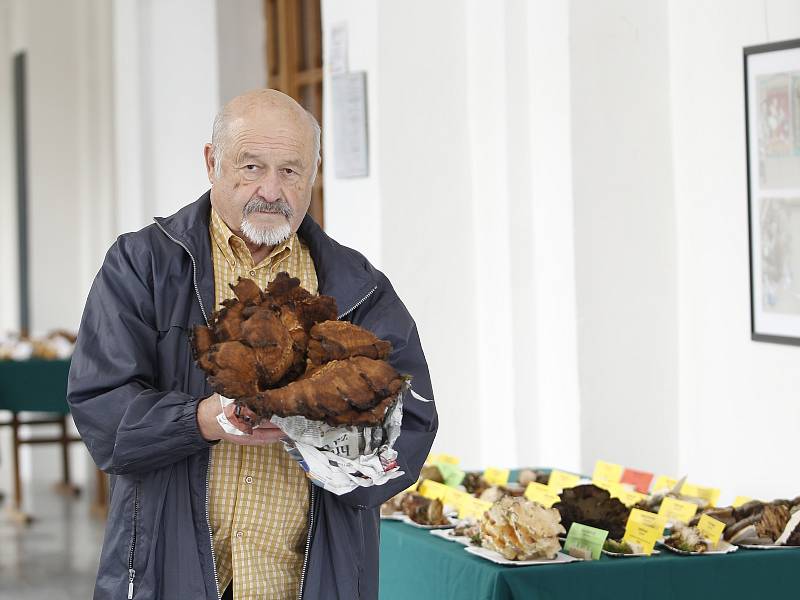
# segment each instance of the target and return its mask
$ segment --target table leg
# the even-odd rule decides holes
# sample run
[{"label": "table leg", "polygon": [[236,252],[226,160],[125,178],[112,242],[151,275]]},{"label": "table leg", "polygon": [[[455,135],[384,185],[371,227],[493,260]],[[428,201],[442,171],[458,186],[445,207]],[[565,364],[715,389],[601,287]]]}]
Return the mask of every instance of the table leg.
[{"label": "table leg", "polygon": [[11,423],[12,433],[12,465],[14,480],[14,497],[13,504],[8,509],[12,519],[22,524],[30,524],[33,520],[32,516],[22,512],[22,489],[20,472],[19,449],[21,444],[18,430],[20,423],[16,412],[12,412],[12,419]]},{"label": "table leg", "polygon": [[70,479],[69,450],[69,437],[67,427],[68,423],[67,421],[68,417],[64,415],[59,423],[61,432],[59,443],[61,447],[62,457],[62,481],[54,486],[55,491],[62,495],[71,496],[75,496],[79,495],[80,491],[78,487],[71,484]]}]

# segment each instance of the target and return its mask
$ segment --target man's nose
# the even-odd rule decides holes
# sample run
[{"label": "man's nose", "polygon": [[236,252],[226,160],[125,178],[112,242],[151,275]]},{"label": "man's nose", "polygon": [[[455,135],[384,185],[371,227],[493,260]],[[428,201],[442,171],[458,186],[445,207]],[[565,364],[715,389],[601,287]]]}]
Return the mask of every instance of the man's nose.
[{"label": "man's nose", "polygon": [[267,201],[271,203],[282,199],[281,187],[279,177],[277,172],[268,169],[265,174],[259,182],[258,191],[259,195]]}]

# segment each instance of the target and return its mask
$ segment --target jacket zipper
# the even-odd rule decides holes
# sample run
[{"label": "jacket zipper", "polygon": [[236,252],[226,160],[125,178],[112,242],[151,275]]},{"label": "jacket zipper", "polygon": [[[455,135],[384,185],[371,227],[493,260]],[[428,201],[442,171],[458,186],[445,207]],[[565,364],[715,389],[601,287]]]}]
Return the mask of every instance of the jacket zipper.
[{"label": "jacket zipper", "polygon": [[[216,557],[213,542],[213,533],[210,522],[209,510],[210,490],[211,451],[209,449],[209,455],[206,476],[205,514],[209,537],[212,559],[212,565],[216,589],[217,599],[221,598],[218,575],[216,567]],[[169,234],[161,225],[158,221],[154,221],[159,228],[169,239],[183,248],[189,256],[192,263],[193,277],[193,285],[198,302],[206,324],[209,325],[208,318],[202,300],[197,282],[197,269],[196,260],[186,245]]]},{"label": "jacket zipper", "polygon": [[[316,494],[316,489],[312,483],[311,490],[309,524],[303,565],[301,573],[298,600],[302,600],[305,580],[308,564],[309,553],[313,530]],[[171,240],[183,248],[191,259],[193,271],[193,285],[205,322],[209,324],[208,318],[204,307],[197,282],[197,271],[196,260],[186,245],[169,234],[158,221],[154,221],[161,231]],[[209,482],[211,463],[210,452],[206,477],[206,520],[208,528],[213,562],[214,577],[217,589],[217,597],[221,599],[216,563],[216,559],[213,544],[213,534],[210,523],[209,512]],[[377,290],[378,286],[375,286],[360,300],[348,310],[336,318],[340,320],[354,311],[361,305]],[[132,587],[133,575],[131,575],[131,582],[129,588],[129,599],[132,599]],[[134,573],[131,565],[131,573]]]},{"label": "jacket zipper", "polygon": [[161,231],[171,240],[180,246],[186,251],[190,258],[192,263],[193,277],[193,282],[194,288],[206,325],[209,325],[209,321],[204,307],[197,282],[197,265],[194,257],[186,245],[169,234],[158,221],[154,221]]},{"label": "jacket zipper", "polygon": [[211,459],[211,452],[209,449],[209,454],[206,477],[206,487],[205,510],[206,522],[209,534],[212,559],[212,566],[216,588],[217,598],[221,598],[218,575],[216,565],[216,557],[213,542],[213,534],[210,522],[209,510],[210,488],[209,479],[210,481]]},{"label": "jacket zipper", "polygon": [[128,600],[132,600],[134,592],[134,581],[135,577],[134,562],[135,549],[137,538],[137,526],[139,506],[139,482],[137,481],[135,485],[134,494],[134,508],[132,522],[132,531],[128,563],[128,571],[129,577],[128,594],[127,596]]},{"label": "jacket zipper", "polygon": [[305,554],[300,579],[298,598],[298,600],[302,600],[304,591],[304,584],[308,565],[310,546],[312,540],[312,536],[314,523],[316,497],[317,491],[315,488],[314,484],[311,484],[311,496],[309,512],[309,525],[305,548]]},{"label": "jacket zipper", "polygon": [[[298,600],[302,600],[304,592],[304,586],[308,565],[310,546],[312,539],[314,525],[315,507],[317,491],[315,486],[311,483],[311,497],[309,513],[309,524],[306,542],[303,566],[301,571]],[[377,289],[376,285],[360,300],[348,310],[337,317],[337,321],[351,313],[367,300]]]},{"label": "jacket zipper", "polygon": [[369,298],[378,288],[378,286],[375,286],[360,300],[348,310],[337,317],[337,320],[340,320],[351,313],[355,310]]}]

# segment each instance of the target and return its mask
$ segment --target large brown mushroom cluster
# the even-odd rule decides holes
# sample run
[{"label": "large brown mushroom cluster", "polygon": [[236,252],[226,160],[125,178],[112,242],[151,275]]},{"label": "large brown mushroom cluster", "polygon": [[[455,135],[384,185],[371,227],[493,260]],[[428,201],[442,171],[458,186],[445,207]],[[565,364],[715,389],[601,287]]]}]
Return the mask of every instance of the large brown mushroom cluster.
[{"label": "large brown mushroom cluster", "polygon": [[212,389],[222,395],[233,399],[253,423],[277,415],[282,417],[299,415],[333,425],[379,425],[406,381],[387,361],[391,348],[391,343],[379,339],[370,332],[351,323],[337,320],[336,302],[331,296],[315,296],[300,286],[299,280],[280,272],[263,292],[252,279],[240,279],[233,289],[235,297],[222,303],[222,308],[213,314],[210,325],[194,327],[192,339],[195,360],[207,374]]}]

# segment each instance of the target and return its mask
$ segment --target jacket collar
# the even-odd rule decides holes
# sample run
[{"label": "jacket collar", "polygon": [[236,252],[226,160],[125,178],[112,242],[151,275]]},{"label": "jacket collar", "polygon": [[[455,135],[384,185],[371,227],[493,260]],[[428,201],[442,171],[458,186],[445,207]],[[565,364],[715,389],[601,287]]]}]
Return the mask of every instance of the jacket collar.
[{"label": "jacket collar", "polygon": [[[378,284],[378,273],[360,253],[339,244],[325,233],[310,216],[306,215],[298,230],[298,234],[308,246],[316,269],[320,293],[335,297],[340,315],[347,312],[372,291]],[[210,190],[196,201],[184,207],[170,217],[154,217],[159,227],[167,236],[180,245],[194,258],[198,289],[209,317],[214,308],[214,278],[209,229],[210,211]]]}]

